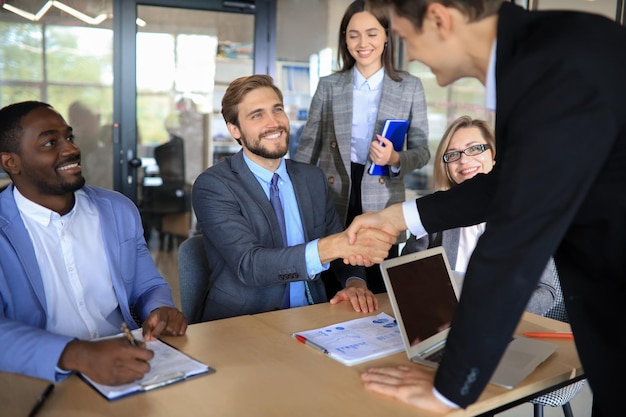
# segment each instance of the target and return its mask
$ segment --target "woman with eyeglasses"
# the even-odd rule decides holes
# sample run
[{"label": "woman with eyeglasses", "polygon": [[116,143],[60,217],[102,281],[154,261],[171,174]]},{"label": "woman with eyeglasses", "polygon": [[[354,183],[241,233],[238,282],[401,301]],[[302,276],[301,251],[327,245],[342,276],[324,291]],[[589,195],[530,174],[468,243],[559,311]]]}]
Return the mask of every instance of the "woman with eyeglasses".
[{"label": "woman with eyeglasses", "polygon": [[[468,116],[461,116],[448,127],[438,147],[434,162],[434,188],[438,191],[447,190],[480,174],[486,174],[490,172],[495,164],[495,136],[492,128],[486,121],[474,119]],[[461,275],[465,273],[470,257],[480,236],[485,231],[485,223],[454,229],[427,235],[417,240],[411,235],[402,251],[402,255],[423,250],[437,246],[443,246],[452,269]],[[543,314],[553,306],[556,297],[555,278],[556,280],[552,258],[542,275],[538,285],[525,310],[537,314]]]}]

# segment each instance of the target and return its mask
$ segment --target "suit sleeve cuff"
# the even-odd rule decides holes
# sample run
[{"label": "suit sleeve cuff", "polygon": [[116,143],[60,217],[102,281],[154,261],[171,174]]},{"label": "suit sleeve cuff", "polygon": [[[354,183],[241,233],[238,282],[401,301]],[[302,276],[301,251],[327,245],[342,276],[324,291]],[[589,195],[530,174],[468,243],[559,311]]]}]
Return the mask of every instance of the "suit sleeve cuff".
[{"label": "suit sleeve cuff", "polygon": [[461,408],[457,404],[449,400],[445,397],[444,397],[434,386],[432,391],[434,396],[441,402],[447,406],[453,408]]}]

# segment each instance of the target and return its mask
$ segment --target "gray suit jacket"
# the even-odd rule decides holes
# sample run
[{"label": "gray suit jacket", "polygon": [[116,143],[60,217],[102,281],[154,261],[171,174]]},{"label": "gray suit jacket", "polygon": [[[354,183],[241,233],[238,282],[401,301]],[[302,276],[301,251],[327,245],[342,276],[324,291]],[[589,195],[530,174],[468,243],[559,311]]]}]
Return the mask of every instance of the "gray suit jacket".
[{"label": "gray suit jacket", "polygon": [[[310,107],[308,120],[301,135],[295,160],[318,165],[327,176],[341,222],[345,225],[351,188],[351,144],[353,97],[353,71],[337,73],[321,78]],[[380,133],[385,119],[410,119],[410,127],[407,135],[406,150],[400,152],[401,166],[400,174],[387,177],[364,175],[361,185],[363,212],[378,211],[389,205],[406,200],[403,175],[424,166],[430,158],[427,142],[428,138],[427,108],[422,85],[419,79],[408,74],[402,74],[403,81],[395,82],[385,74],[382,86],[382,92],[372,141]]]},{"label": "gray suit jacket", "polygon": [[[452,270],[455,270],[460,238],[460,228],[457,228],[434,233],[424,236],[417,240],[414,235],[410,236],[402,250],[402,255],[410,253],[422,251],[426,249],[438,246],[442,246],[444,249]],[[538,284],[529,301],[526,307],[526,311],[541,315],[547,312],[554,304],[557,296],[556,281],[558,278],[552,257],[542,274]]]},{"label": "gray suit jacket", "polygon": [[[319,276],[309,281],[305,258],[305,244],[284,247],[276,216],[264,191],[246,164],[241,151],[205,171],[197,178],[192,191],[192,202],[198,221],[198,227],[204,236],[205,250],[211,271],[203,321],[240,315],[264,312],[280,308],[286,285],[291,282],[307,280],[314,303],[327,301],[324,285]],[[286,159],[286,167],[294,187],[303,226],[305,241],[308,242],[343,230],[326,184],[325,175],[316,167]],[[364,268],[347,266],[339,259],[330,265],[343,286],[349,277],[356,276],[365,279]]]}]

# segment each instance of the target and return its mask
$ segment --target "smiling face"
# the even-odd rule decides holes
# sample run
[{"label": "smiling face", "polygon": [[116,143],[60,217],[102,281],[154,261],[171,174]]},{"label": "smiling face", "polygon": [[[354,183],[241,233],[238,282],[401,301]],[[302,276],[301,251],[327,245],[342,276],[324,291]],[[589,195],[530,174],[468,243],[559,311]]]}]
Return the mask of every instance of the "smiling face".
[{"label": "smiling face", "polygon": [[238,115],[239,127],[231,123],[227,125],[232,137],[240,140],[244,151],[249,158],[261,166],[277,168],[280,163],[280,159],[287,153],[289,138],[289,120],[284,110],[283,103],[271,87],[262,87],[253,90],[246,94],[243,99],[238,105]]},{"label": "smiling face", "polygon": [[355,65],[362,75],[367,78],[383,67],[382,59],[382,55],[386,46],[387,38],[385,30],[374,15],[368,11],[355,13],[350,20],[346,28],[346,46],[350,55],[356,60]]},{"label": "smiling face", "polygon": [[[468,156],[461,152],[461,159],[446,164],[448,174],[455,184],[459,184],[475,176],[480,173],[488,173],[493,169],[494,163],[492,149],[488,149],[478,155]],[[476,127],[469,127],[457,130],[451,138],[448,146],[445,152],[458,151],[462,151],[473,145],[484,144],[488,143],[483,137],[480,130]]]},{"label": "smiling face", "polygon": [[20,121],[22,129],[19,152],[3,155],[3,167],[9,172],[16,186],[23,195],[32,201],[49,208],[54,209],[46,202],[51,198],[63,197],[73,200],[73,192],[84,186],[85,180],[82,175],[80,163],[80,151],[75,144],[71,129],[60,115],[53,109],[46,107],[39,107],[26,114]]},{"label": "smiling face", "polygon": [[446,9],[440,5],[431,6],[425,17],[421,29],[416,29],[412,22],[406,18],[399,16],[392,10],[391,17],[391,26],[393,30],[404,42],[407,57],[408,61],[418,61],[429,67],[432,72],[436,77],[439,86],[446,86],[455,81],[468,75],[462,57],[462,51],[458,50],[457,44],[444,23],[449,21],[446,14],[441,15]]}]

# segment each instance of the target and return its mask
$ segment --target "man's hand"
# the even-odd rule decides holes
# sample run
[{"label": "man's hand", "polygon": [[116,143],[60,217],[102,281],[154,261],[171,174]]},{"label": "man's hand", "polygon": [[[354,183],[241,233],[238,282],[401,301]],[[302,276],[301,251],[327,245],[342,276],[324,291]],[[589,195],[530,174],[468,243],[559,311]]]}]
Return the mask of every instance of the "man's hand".
[{"label": "man's hand", "polygon": [[380,263],[387,258],[391,246],[396,243],[397,235],[393,235],[381,230],[369,228],[371,229],[362,229],[357,232],[355,241],[351,244],[346,245],[343,251],[351,256],[360,256],[363,258],[365,267]]},{"label": "man's hand", "polygon": [[356,312],[371,313],[378,309],[378,303],[377,299],[371,291],[367,287],[365,281],[355,278],[347,280],[346,288],[337,292],[335,296],[330,300],[330,304],[336,304],[342,301],[349,300]]},{"label": "man's hand", "polygon": [[[402,204],[398,203],[390,206],[378,212],[368,213],[357,216],[346,230],[348,237],[349,245],[356,245],[361,232],[368,229],[375,229],[385,233],[388,236],[392,236],[395,240],[400,233],[406,230],[406,224],[402,209]],[[363,252],[358,253],[358,249],[354,248],[350,251],[354,253],[349,256],[343,256],[344,264],[372,266],[371,259]],[[381,260],[373,263],[379,263]]]},{"label": "man's hand", "polygon": [[396,236],[391,235],[381,230],[373,229],[364,229],[354,234],[355,238],[353,244],[348,244],[348,233],[345,231],[338,233],[319,239],[318,244],[318,251],[321,263],[325,264],[337,259],[345,259],[353,257],[360,256],[362,260],[362,265],[370,266],[376,263],[380,263],[388,256],[388,252],[391,247],[396,241]]},{"label": "man's hand", "polygon": [[164,335],[181,336],[185,334],[188,324],[187,320],[182,313],[178,309],[170,307],[161,307],[152,311],[143,324],[143,332],[144,340],[149,341],[154,340],[162,334]]},{"label": "man's hand", "polygon": [[150,369],[149,361],[155,355],[152,351],[145,348],[145,343],[137,342],[139,346],[132,346],[124,336],[110,339],[95,341],[74,340],[67,345],[57,365],[63,370],[80,372],[98,383],[115,386],[125,384],[142,378]]},{"label": "man's hand", "polygon": [[445,414],[455,409],[449,407],[437,399],[433,393],[433,386],[434,374],[431,372],[427,372],[416,367],[401,366],[394,368],[379,368],[371,369],[361,375],[362,380],[366,390],[389,396],[408,404],[438,414]]}]

